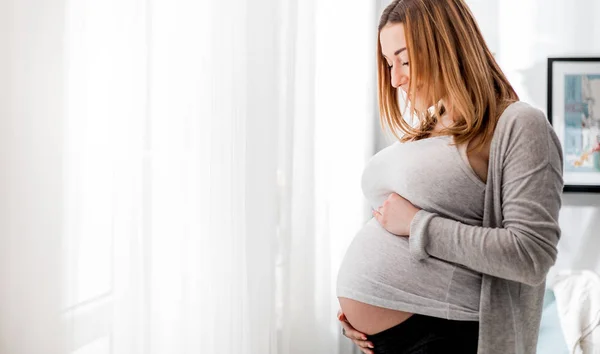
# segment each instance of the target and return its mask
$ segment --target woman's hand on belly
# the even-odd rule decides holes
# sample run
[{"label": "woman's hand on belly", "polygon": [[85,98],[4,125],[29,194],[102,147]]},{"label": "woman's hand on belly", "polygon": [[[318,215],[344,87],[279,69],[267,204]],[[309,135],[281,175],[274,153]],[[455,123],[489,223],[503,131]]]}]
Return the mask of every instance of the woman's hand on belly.
[{"label": "woman's hand on belly", "polygon": [[360,349],[363,353],[368,354],[373,354],[373,351],[368,348],[373,348],[372,343],[368,341],[366,335],[356,330],[349,322],[345,316],[341,309],[338,312],[338,319],[341,323],[343,328],[343,335],[351,339]]},{"label": "woman's hand on belly", "polygon": [[401,196],[396,193],[391,193],[380,208],[373,211],[373,215],[384,229],[393,234],[400,236],[404,236],[408,237],[410,233],[410,225],[415,215],[420,209]]}]

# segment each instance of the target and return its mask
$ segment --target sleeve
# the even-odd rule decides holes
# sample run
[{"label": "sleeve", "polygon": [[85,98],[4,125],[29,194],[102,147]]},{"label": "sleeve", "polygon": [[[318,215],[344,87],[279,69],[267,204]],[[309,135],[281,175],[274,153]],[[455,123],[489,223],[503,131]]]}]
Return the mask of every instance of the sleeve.
[{"label": "sleeve", "polygon": [[502,211],[502,228],[477,227],[442,217],[430,211],[420,210],[410,224],[409,246],[412,257],[420,261],[430,256],[451,262],[460,264],[479,272],[533,286],[541,284],[545,279],[550,267],[555,263],[560,232],[558,221],[563,185],[562,168],[562,149],[553,129],[542,114],[543,121],[533,119],[526,123],[517,124],[506,132],[508,143],[502,163],[501,181]]}]

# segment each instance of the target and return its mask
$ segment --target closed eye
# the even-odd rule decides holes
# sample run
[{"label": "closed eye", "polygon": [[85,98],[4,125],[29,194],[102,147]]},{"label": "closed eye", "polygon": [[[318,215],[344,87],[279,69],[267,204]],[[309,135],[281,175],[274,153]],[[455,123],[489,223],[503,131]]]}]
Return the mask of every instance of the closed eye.
[{"label": "closed eye", "polygon": [[[400,64],[403,66],[409,66],[409,62],[405,62]],[[388,68],[391,69],[394,67],[392,65],[388,65]]]}]

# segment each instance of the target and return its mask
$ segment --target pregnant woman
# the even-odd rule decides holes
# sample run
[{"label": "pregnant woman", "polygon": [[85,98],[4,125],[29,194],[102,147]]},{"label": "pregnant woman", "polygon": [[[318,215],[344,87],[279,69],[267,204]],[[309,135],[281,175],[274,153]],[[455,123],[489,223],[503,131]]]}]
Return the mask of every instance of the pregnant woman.
[{"label": "pregnant woman", "polygon": [[[379,25],[378,54],[378,94],[382,121],[399,140],[373,156],[363,171],[362,189],[373,210],[373,216],[356,235],[349,247],[339,270],[337,292],[341,310],[338,314],[345,335],[350,338],[366,353],[428,353],[535,354],[542,307],[546,273],[556,260],[560,231],[558,220],[563,182],[563,158],[558,138],[542,112],[520,101],[485,43],[473,17],[463,0],[395,0],[384,11]],[[398,100],[400,89],[411,107],[401,112]]]}]

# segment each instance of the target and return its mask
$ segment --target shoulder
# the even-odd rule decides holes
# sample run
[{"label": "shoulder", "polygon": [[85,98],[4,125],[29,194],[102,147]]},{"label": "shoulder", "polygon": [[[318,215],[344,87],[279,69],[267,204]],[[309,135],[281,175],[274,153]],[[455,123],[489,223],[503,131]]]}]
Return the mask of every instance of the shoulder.
[{"label": "shoulder", "polygon": [[550,162],[558,168],[562,163],[561,148],[558,138],[552,126],[546,117],[545,113],[527,103],[519,101],[508,106],[499,118],[494,135],[492,147],[495,151],[495,156],[505,159],[520,159],[524,162],[528,161],[532,164],[536,165],[543,164]]},{"label": "shoulder", "polygon": [[545,113],[525,102],[517,101],[508,106],[501,115],[496,128],[505,133],[512,131],[514,133],[520,133],[520,135],[535,135],[542,134],[546,135],[552,127],[546,117]]}]

